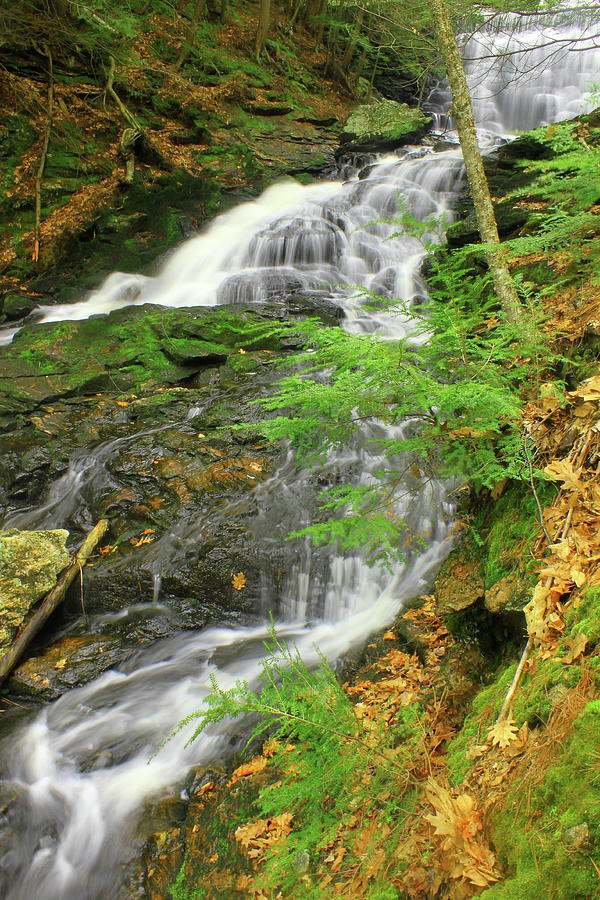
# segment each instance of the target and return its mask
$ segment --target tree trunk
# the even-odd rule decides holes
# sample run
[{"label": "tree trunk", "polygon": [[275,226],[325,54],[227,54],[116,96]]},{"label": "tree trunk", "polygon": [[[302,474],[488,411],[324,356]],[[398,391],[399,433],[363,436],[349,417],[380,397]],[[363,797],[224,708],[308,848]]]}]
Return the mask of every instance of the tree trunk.
[{"label": "tree trunk", "polygon": [[183,43],[177,59],[175,63],[175,67],[178,71],[187,59],[191,50],[195,47],[196,33],[197,29],[206,9],[206,0],[196,0],[196,2],[190,27],[188,40]]},{"label": "tree trunk", "polygon": [[259,16],[255,47],[255,52],[258,60],[265,46],[266,40],[270,25],[271,11],[271,0],[259,0]]},{"label": "tree trunk", "polygon": [[40,256],[41,234],[41,211],[42,207],[41,186],[47,155],[51,130],[53,121],[54,99],[53,59],[50,49],[46,46],[45,51],[48,58],[47,120],[36,178],[35,185],[34,239],[33,245],[32,258],[35,263],[39,262]]},{"label": "tree trunk", "polygon": [[341,60],[341,65],[344,67],[349,67],[353,59],[357,44],[357,38],[361,35],[365,14],[365,10],[361,7],[357,11],[348,41]]},{"label": "tree trunk", "polygon": [[431,8],[440,51],[452,93],[453,115],[455,119],[481,240],[489,246],[486,256],[496,294],[508,321],[523,322],[523,310],[507,265],[505,254],[500,242],[496,220],[478,143],[470,95],[462,60],[451,23],[445,0],[431,0]]}]

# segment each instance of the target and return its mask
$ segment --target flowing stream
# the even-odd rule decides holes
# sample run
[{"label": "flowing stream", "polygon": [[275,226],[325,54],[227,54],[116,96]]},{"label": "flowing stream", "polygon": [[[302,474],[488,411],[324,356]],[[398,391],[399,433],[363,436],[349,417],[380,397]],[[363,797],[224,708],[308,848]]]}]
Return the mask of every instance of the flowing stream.
[{"label": "flowing stream", "polygon": [[[224,757],[238,737],[236,724],[214,727],[186,749],[188,729],[154,753],[173,726],[200,706],[214,673],[222,686],[257,678],[267,630],[263,616],[270,607],[269,546],[306,521],[308,471],[296,468],[290,456],[268,480],[253,490],[256,505],[255,536],[264,548],[263,608],[255,626],[211,628],[158,641],[133,653],[120,667],[67,694],[18,726],[3,743],[4,777],[20,794],[18,840],[4,842],[0,892],[10,900],[108,900],[122,895],[122,867],[131,853],[136,820],[143,802],[181,782],[189,768]],[[256,301],[298,289],[333,301],[345,310],[344,327],[356,333],[376,333],[384,340],[411,333],[411,318],[386,312],[360,310],[360,287],[416,303],[427,295],[418,271],[424,254],[420,242],[384,221],[406,206],[418,220],[443,213],[450,219],[454,200],[464,185],[462,161],[457,147],[436,152],[432,146],[406,148],[373,161],[361,171],[344,172],[344,180],[302,186],[290,180],[271,186],[263,195],[228,212],[175,251],[155,278],[116,273],[82,303],[45,308],[38,313],[44,321],[83,318],[131,304],[153,302],[174,307]],[[305,661],[317,660],[317,647],[331,662],[364,643],[369,634],[388,625],[402,605],[425,587],[451,546],[452,507],[445,484],[433,481],[398,492],[394,511],[425,538],[426,547],[393,572],[367,566],[358,554],[312,550],[308,544],[290,544],[283,598],[277,609],[278,635],[297,646]],[[516,130],[568,117],[582,111],[585,93],[600,67],[598,50],[572,53],[571,46],[581,46],[582,27],[576,16],[515,31],[513,18],[504,17],[466,45],[483,145],[490,150]],[[20,527],[62,527],[85,491],[92,489],[124,438],[81,451],[37,508],[20,513],[6,523]],[[384,463],[369,440],[395,430],[372,421],[352,449],[330,456],[325,468],[367,484]],[[161,568],[173,561],[183,540],[198,540],[208,523],[199,520],[179,535],[176,528],[145,550],[155,578],[155,597],[139,599],[159,605]],[[441,86],[428,99],[438,127],[452,140],[448,95]],[[568,41],[559,57],[546,47],[493,61],[486,58],[492,45],[506,53],[543,43],[548,34]],[[511,66],[524,73],[537,61],[542,66],[511,83]],[[102,626],[101,616],[90,622],[91,629]]]}]

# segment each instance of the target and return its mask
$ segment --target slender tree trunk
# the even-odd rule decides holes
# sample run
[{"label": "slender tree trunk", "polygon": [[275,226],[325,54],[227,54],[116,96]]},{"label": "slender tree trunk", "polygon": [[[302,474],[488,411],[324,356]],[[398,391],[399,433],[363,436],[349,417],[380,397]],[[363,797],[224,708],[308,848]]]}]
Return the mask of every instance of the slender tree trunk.
[{"label": "slender tree trunk", "polygon": [[41,211],[42,207],[41,186],[48,150],[51,129],[53,121],[54,99],[53,57],[50,50],[47,46],[45,50],[48,60],[47,120],[36,178],[35,187],[34,238],[32,256],[33,261],[38,263],[40,258],[41,232]]},{"label": "slender tree trunk", "polygon": [[259,17],[255,47],[256,57],[259,58],[265,46],[266,40],[270,25],[271,15],[271,0],[259,0]]},{"label": "slender tree trunk", "polygon": [[206,8],[206,0],[196,0],[194,10],[190,27],[188,40],[183,43],[177,59],[175,63],[175,67],[178,71],[187,59],[191,51],[195,45],[196,35],[196,31],[201,20],[204,15]]},{"label": "slender tree trunk", "polygon": [[355,16],[352,31],[342,57],[341,64],[344,67],[348,67],[353,59],[357,44],[357,37],[361,34],[365,15],[365,11],[361,6],[358,10]]},{"label": "slender tree trunk", "polygon": [[485,252],[492,277],[495,292],[508,321],[523,322],[523,310],[507,265],[505,254],[500,242],[493,206],[479,148],[469,90],[461,57],[445,0],[431,0],[431,8],[440,51],[452,93],[453,115],[456,122],[469,185],[474,205],[481,240],[492,247]]},{"label": "slender tree trunk", "polygon": [[307,23],[310,31],[315,34],[317,46],[322,45],[323,41],[325,26],[325,15],[327,4],[327,0],[308,0],[304,13],[303,21]]}]

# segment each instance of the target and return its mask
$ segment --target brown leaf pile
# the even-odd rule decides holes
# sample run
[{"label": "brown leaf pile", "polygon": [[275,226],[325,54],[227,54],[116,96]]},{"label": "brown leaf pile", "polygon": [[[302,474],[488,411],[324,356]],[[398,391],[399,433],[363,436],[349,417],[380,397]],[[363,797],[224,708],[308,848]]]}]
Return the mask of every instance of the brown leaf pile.
[{"label": "brown leaf pile", "polygon": [[530,602],[525,609],[529,633],[536,644],[542,644],[551,652],[564,629],[562,609],[574,590],[600,584],[600,485],[598,479],[598,469],[600,461],[600,375],[595,375],[580,384],[576,390],[567,393],[567,403],[561,406],[559,400],[547,393],[542,401],[529,406],[525,415],[525,424],[536,445],[539,456],[549,460],[543,471],[548,478],[560,484],[560,491],[551,507],[543,512],[543,525],[552,542],[540,566],[539,579]]},{"label": "brown leaf pile", "polygon": [[292,814],[285,813],[278,816],[260,820],[238,827],[235,833],[235,839],[241,844],[249,858],[254,859],[258,862],[263,860],[267,851],[275,844],[279,843],[292,831],[291,824],[293,818]]},{"label": "brown leaf pile", "polygon": [[437,840],[435,846],[440,869],[448,874],[452,882],[450,897],[468,897],[472,893],[471,886],[483,888],[498,880],[498,873],[495,856],[486,845],[482,837],[483,827],[481,817],[473,797],[464,793],[453,796],[449,789],[433,779],[429,779],[425,792],[425,800],[435,811],[424,816],[432,827]]}]

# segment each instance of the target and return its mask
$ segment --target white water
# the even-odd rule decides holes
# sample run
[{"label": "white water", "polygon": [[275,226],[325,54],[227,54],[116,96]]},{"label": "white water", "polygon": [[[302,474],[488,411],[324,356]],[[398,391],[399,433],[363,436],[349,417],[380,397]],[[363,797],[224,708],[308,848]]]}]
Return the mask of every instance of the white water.
[{"label": "white water", "polygon": [[[235,725],[212,730],[185,750],[185,732],[149,758],[176,723],[200,706],[212,672],[223,686],[257,676],[266,628],[261,624],[246,628],[214,628],[161,641],[134,654],[120,669],[62,697],[5,741],[5,773],[22,791],[23,826],[18,839],[3,846],[4,894],[11,900],[100,900],[120,896],[120,863],[126,859],[137,812],[146,799],[180,781],[190,766],[204,764],[225,754],[237,734]],[[390,237],[398,228],[378,221],[397,212],[399,192],[417,218],[450,210],[463,175],[458,150],[411,149],[380,159],[363,179],[303,187],[289,181],[273,186],[257,199],[218,218],[204,233],[184,243],[155,278],[117,273],[81,304],[45,309],[44,321],[86,317],[132,303],[153,302],[174,306],[204,305],[272,297],[301,289],[341,304],[348,316],[346,327],[390,339],[410,331],[410,319],[360,311],[358,285],[410,301],[425,294],[418,272],[423,250],[411,236]],[[419,593],[447,551],[452,510],[442,484],[433,482],[396,501],[396,512],[429,538],[427,549],[393,574],[367,567],[359,555],[319,555],[302,544],[291,559],[277,626],[281,636],[297,645],[306,660],[315,659],[315,646],[332,661],[363,642],[370,632],[386,626],[407,599]],[[547,99],[519,103],[502,87],[497,70],[474,70],[479,117],[489,133],[507,134],[522,126],[526,111],[537,117],[526,126],[571,116],[590,81],[588,69],[598,65],[597,50],[587,55],[570,55],[539,74],[533,93]],[[289,460],[257,490],[256,536],[267,547],[306,518],[302,505],[308,473],[294,471]],[[118,441],[76,458],[70,471],[38,509],[28,513],[32,521],[59,524]],[[364,441],[352,450],[330,459],[329,468],[368,480],[383,463]],[[155,543],[153,562],[165,565],[179,538],[175,533]],[[263,602],[269,604],[271,574],[265,564]],[[161,565],[154,568],[154,604],[159,600]],[[448,100],[440,91],[434,101],[441,120]],[[382,425],[366,425],[365,440]],[[195,537],[206,527],[199,520]],[[528,39],[522,32],[510,42]]]}]

